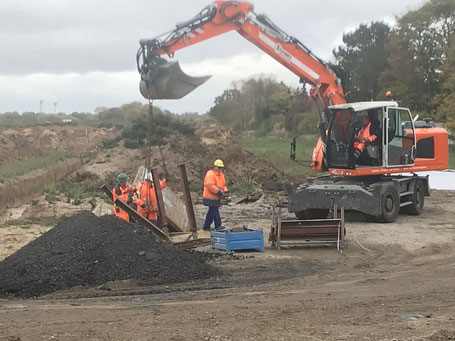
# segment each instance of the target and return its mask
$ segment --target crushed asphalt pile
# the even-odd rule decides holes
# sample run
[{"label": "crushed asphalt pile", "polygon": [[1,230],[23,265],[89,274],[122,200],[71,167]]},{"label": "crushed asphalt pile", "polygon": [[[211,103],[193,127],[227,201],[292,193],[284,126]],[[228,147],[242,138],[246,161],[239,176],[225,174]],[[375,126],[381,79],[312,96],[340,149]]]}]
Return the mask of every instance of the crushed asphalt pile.
[{"label": "crushed asphalt pile", "polygon": [[206,263],[206,257],[197,253],[180,250],[158,239],[144,227],[126,222],[109,215],[98,217],[88,212],[82,212],[62,221],[53,228],[0,263],[0,296],[12,295],[24,297],[33,297],[76,286],[96,286],[112,281],[132,279],[143,285],[159,285],[205,279],[218,275],[221,271]]}]

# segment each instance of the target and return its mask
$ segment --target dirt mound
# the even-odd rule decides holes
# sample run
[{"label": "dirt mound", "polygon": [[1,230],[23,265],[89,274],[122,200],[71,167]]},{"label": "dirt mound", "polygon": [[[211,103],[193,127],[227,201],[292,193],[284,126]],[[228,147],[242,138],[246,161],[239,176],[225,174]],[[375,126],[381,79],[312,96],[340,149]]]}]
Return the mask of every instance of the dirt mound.
[{"label": "dirt mound", "polygon": [[[233,132],[221,126],[215,119],[207,118],[200,118],[195,121],[195,136],[186,136],[176,133],[166,139],[166,143],[162,148],[163,155],[167,170],[170,174],[171,186],[176,182],[178,187],[180,176],[177,165],[185,163],[190,183],[194,182],[201,183],[205,174],[213,165],[214,160],[222,159],[226,165],[225,172],[228,185],[234,183],[254,183],[262,184],[264,189],[277,190],[282,189],[281,182],[284,178],[280,171],[273,167],[268,161],[242,149],[237,142],[237,138]],[[99,156],[83,168],[87,171],[97,174],[101,177],[114,177],[120,172],[127,172],[132,178],[136,174],[138,167],[144,164],[145,157],[144,150],[138,149],[133,150],[124,148],[121,141],[119,146]],[[156,168],[164,175],[164,166],[159,147],[152,147],[151,155],[152,167]]]},{"label": "dirt mound", "polygon": [[205,263],[203,256],[177,249],[159,240],[144,227],[127,223],[112,216],[97,217],[90,212],[82,212],[62,221],[53,228],[0,263],[0,295],[12,295],[29,297],[36,296],[76,286],[92,286],[99,285],[112,281],[134,279],[144,285],[155,285],[175,283],[208,278],[219,273],[217,269]]},{"label": "dirt mound", "polygon": [[38,126],[27,128],[0,128],[0,141],[2,145],[0,152],[0,164],[17,160],[32,156],[37,156],[48,150],[56,150],[66,152],[72,152],[76,155],[86,153],[92,151],[98,147],[104,139],[109,138],[109,134],[114,134],[113,131],[103,128],[99,128],[79,126],[58,126],[46,127]]}]

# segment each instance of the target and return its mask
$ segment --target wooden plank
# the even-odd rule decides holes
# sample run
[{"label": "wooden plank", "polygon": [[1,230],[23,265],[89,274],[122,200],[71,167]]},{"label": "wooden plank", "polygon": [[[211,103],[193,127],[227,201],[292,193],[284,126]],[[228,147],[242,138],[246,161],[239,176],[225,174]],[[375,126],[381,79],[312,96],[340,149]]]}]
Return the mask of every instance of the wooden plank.
[{"label": "wooden plank", "polygon": [[[192,233],[190,232],[183,232],[179,233],[170,233],[169,236],[171,240],[174,244],[182,242],[191,238],[192,237]],[[210,238],[210,231],[198,231],[198,239]]]},{"label": "wooden plank", "polygon": [[194,239],[189,241],[179,242],[172,244],[176,247],[182,249],[187,249],[202,246],[210,245],[211,243],[211,239],[209,238],[197,238],[199,239]]},{"label": "wooden plank", "polygon": [[185,201],[188,218],[190,227],[190,232],[195,233],[197,233],[197,225],[191,196],[186,170],[185,164],[182,164],[178,166],[180,170],[183,188],[184,197]]}]

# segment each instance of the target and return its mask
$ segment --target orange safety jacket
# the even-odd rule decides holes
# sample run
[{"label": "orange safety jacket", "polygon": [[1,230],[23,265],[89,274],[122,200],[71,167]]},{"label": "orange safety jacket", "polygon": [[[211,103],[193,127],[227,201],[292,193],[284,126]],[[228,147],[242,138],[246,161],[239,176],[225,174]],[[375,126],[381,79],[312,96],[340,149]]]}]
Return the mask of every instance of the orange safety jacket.
[{"label": "orange safety jacket", "polygon": [[[156,213],[158,210],[157,200],[154,187],[152,183],[148,183],[147,181],[143,181],[136,186],[136,188],[138,193],[138,197],[136,201],[138,208],[138,213],[147,218],[148,214],[152,212],[152,216],[156,217]],[[163,179],[160,183],[160,188],[163,189],[167,186],[167,180]]]},{"label": "orange safety jacket", "polygon": [[[128,201],[128,193],[134,190],[133,186],[128,185],[124,186],[121,186],[120,183],[116,183],[118,184],[112,189],[113,201],[115,202],[116,199],[120,199],[122,202],[127,203]],[[114,213],[117,217],[126,221],[129,221],[129,216],[127,212],[119,208],[118,209],[114,203],[114,212]]]},{"label": "orange safety jacket", "polygon": [[212,169],[207,172],[204,178],[203,201],[204,206],[220,207],[220,200],[223,193],[228,191],[224,175],[222,172],[219,173]]},{"label": "orange safety jacket", "polygon": [[376,135],[371,135],[370,133],[371,121],[366,127],[362,127],[358,132],[356,135],[354,143],[354,148],[359,150],[362,151],[366,148],[365,147],[366,142],[367,142],[371,143],[375,141],[377,137]]}]

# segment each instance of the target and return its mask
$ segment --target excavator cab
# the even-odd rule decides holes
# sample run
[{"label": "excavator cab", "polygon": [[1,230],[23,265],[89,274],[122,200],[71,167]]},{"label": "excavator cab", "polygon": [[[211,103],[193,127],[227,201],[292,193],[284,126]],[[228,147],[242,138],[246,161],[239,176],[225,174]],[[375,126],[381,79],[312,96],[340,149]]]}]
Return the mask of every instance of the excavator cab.
[{"label": "excavator cab", "polygon": [[[396,102],[360,102],[329,107],[330,114],[327,132],[326,153],[328,168],[352,169],[399,166],[413,166],[416,152],[414,127],[411,115],[408,109],[399,108]],[[368,136],[373,137],[369,140],[363,140],[365,129],[368,129]]]}]

